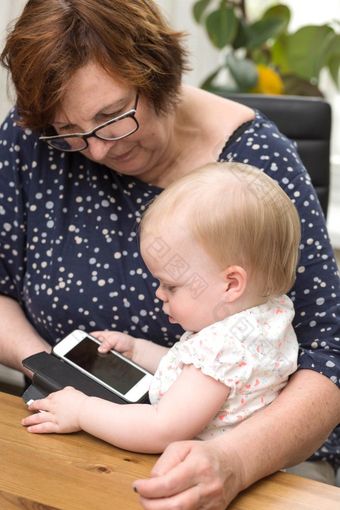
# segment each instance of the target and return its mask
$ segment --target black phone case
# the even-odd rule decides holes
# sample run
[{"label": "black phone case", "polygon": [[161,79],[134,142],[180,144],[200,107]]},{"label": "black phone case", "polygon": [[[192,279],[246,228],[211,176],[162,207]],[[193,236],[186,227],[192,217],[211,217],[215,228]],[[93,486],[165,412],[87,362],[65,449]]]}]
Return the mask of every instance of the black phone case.
[{"label": "black phone case", "polygon": [[[53,355],[45,352],[40,352],[22,360],[23,366],[33,372],[32,384],[26,389],[22,396],[25,402],[42,398],[67,386],[71,386],[89,396],[95,396],[119,404],[127,404],[128,402],[67,363]],[[146,394],[138,403],[149,403],[148,396]]]}]

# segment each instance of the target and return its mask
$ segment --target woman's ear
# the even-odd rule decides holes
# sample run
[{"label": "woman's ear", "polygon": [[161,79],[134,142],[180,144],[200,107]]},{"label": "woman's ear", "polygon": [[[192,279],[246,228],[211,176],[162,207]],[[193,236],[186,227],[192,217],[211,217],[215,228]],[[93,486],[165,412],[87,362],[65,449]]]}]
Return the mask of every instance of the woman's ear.
[{"label": "woman's ear", "polygon": [[245,269],[240,266],[229,266],[224,272],[225,287],[224,298],[225,302],[232,303],[242,297],[246,289],[247,285],[247,273]]}]

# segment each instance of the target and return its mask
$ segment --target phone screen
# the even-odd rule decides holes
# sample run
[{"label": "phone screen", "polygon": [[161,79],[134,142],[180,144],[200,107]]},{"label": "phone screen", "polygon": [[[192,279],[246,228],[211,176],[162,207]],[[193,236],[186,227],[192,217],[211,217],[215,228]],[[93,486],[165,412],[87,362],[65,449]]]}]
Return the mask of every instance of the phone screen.
[{"label": "phone screen", "polygon": [[64,356],[66,358],[104,382],[115,389],[122,394],[126,393],[140,380],[146,375],[137,368],[110,352],[104,354],[98,353],[98,344],[89,338],[86,337]]}]

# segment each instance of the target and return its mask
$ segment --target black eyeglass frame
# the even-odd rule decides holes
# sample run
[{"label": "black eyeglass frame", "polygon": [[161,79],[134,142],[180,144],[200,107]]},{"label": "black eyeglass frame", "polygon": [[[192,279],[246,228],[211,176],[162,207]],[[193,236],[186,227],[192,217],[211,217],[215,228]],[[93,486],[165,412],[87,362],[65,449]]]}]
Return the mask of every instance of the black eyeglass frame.
[{"label": "black eyeglass frame", "polygon": [[[136,114],[139,97],[139,95],[137,92],[134,107],[128,111],[115,117],[104,123],[97,126],[92,130],[84,133],[75,133],[58,135],[50,136],[40,136],[38,140],[44,141],[51,147],[58,150],[65,152],[79,152],[87,149],[89,145],[87,140],[91,137],[95,137],[101,140],[108,141],[117,141],[127,137],[136,132],[140,128],[139,123],[135,116]],[[135,129],[127,134],[121,136],[110,138],[104,137],[97,134],[97,131],[105,127],[121,120],[130,117],[135,121]],[[64,138],[78,138],[82,139],[85,144],[83,148],[79,149],[63,149],[52,145],[53,140],[63,139]]]}]

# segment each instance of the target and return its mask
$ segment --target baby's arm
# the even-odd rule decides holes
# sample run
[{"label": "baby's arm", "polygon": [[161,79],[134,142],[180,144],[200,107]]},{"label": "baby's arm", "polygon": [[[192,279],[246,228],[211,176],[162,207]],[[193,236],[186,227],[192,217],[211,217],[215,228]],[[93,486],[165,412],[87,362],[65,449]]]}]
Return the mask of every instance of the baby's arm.
[{"label": "baby's arm", "polygon": [[148,340],[133,337],[124,333],[109,331],[97,331],[92,333],[92,335],[102,342],[98,350],[102,353],[108,352],[110,349],[114,349],[121,353],[150,372],[155,373],[160,360],[167,352],[168,348],[156,344]]},{"label": "baby's arm", "polygon": [[68,388],[52,394],[48,398],[36,401],[29,406],[30,410],[43,410],[24,419],[22,424],[28,427],[29,432],[44,433],[62,433],[83,430],[110,443],[122,448],[139,452],[154,453],[162,452],[168,444],[174,441],[192,438],[201,432],[213,418],[226,400],[230,389],[222,383],[204,374],[192,365],[186,365],[180,376],[161,400],[157,406],[143,404],[123,405],[114,404],[95,397],[88,397],[72,388]]}]

